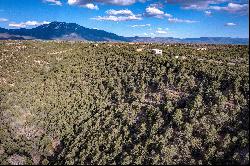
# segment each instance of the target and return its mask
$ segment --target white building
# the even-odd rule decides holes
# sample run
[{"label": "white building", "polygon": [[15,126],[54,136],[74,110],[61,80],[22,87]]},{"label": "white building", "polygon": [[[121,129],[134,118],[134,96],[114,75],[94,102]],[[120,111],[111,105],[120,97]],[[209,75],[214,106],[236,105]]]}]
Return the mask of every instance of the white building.
[{"label": "white building", "polygon": [[203,50],[203,51],[208,49],[204,47],[205,48],[199,48],[196,50]]},{"label": "white building", "polygon": [[156,55],[162,55],[163,51],[162,53],[162,50],[158,49],[152,49],[152,52]]}]

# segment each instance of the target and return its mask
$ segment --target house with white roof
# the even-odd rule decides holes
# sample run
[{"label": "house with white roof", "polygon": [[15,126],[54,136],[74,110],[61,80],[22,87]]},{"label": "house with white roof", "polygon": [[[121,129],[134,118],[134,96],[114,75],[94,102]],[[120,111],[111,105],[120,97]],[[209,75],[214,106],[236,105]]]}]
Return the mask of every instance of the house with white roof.
[{"label": "house with white roof", "polygon": [[156,55],[162,55],[163,51],[162,53],[162,50],[158,49],[152,49],[152,52]]}]

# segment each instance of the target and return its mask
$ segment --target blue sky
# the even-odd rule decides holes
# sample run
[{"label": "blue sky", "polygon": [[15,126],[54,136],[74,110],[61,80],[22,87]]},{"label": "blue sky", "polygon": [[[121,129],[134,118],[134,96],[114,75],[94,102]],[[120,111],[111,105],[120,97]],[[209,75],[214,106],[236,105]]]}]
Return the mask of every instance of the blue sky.
[{"label": "blue sky", "polygon": [[191,37],[249,37],[249,4],[248,0],[161,0],[75,0],[0,0],[0,27],[9,28],[31,28],[54,21],[73,22],[89,28],[95,28],[104,30],[125,36],[167,37],[178,37],[182,38]]}]

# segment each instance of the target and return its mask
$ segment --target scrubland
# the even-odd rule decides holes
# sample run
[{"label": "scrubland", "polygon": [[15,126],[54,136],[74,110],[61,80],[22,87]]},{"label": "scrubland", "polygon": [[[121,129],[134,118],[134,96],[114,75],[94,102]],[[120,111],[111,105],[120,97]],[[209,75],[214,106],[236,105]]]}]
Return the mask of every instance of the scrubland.
[{"label": "scrubland", "polygon": [[[229,45],[147,44],[121,43],[97,43],[41,41],[0,41],[0,164],[128,164],[249,164],[249,158],[249,50],[249,46]],[[163,49],[163,55],[158,57],[149,51],[154,48]]]}]

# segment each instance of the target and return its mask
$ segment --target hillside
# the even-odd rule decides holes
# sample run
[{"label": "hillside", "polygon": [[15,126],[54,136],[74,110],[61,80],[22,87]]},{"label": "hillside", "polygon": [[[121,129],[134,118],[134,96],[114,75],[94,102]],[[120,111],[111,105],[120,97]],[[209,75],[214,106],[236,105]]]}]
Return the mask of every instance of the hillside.
[{"label": "hillside", "polygon": [[[88,165],[92,164],[123,165],[133,164],[142,165],[179,165],[184,164],[188,165],[241,164],[247,165],[249,161],[249,46],[229,45],[151,44],[99,43],[44,41],[0,41],[0,164],[15,164],[71,165],[75,164]],[[155,56],[149,50],[153,48],[163,49],[163,56]],[[206,51],[199,49],[205,47]]]}]

